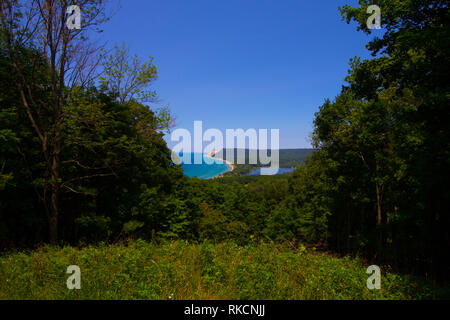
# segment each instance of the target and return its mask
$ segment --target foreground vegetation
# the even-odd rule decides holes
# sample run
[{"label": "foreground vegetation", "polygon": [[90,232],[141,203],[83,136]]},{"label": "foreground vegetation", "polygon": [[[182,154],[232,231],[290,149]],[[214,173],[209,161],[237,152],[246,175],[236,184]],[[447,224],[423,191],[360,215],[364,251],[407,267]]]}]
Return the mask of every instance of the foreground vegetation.
[{"label": "foreground vegetation", "polygon": [[[175,241],[158,244],[137,240],[124,245],[98,245],[81,248],[69,247],[60,248],[44,247],[35,251],[10,254],[0,257],[0,299],[222,299],[424,299],[439,298],[438,294],[429,286],[411,276],[402,276],[382,270],[381,290],[367,290],[366,285],[366,265],[359,259],[334,257],[301,247],[294,249],[279,245],[261,243],[242,246],[229,242],[214,244],[206,242],[199,244],[190,244],[184,241]],[[66,281],[69,276],[66,272],[68,265],[78,265],[81,270],[81,290],[67,290]]]}]

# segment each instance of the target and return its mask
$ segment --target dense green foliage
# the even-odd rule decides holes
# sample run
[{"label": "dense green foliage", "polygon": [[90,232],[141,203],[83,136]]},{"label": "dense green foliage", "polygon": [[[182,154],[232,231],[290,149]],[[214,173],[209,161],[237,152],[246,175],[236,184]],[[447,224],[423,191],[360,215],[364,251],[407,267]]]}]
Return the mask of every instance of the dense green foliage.
[{"label": "dense green foliage", "polygon": [[[63,208],[60,216],[58,238],[76,243],[81,239],[100,240],[129,231],[129,226],[135,225],[133,217],[142,194],[153,193],[161,198],[171,193],[175,181],[182,177],[181,169],[171,164],[170,154],[160,130],[163,121],[149,107],[134,100],[122,103],[95,88],[70,88],[70,95],[63,107],[65,116],[61,122],[62,146],[60,156],[60,171],[58,184],[61,191],[58,200],[59,207]],[[41,150],[41,145],[32,128],[15,85],[15,77],[5,53],[0,52],[0,88],[0,140],[0,190],[1,194],[0,209],[0,242],[3,248],[18,246],[28,246],[47,240],[49,208],[48,199],[52,183],[46,165],[46,156]],[[53,112],[44,109],[40,111],[39,120],[45,130],[52,132]],[[49,92],[36,89],[36,96],[43,100],[49,96]],[[42,88],[46,82],[46,66],[42,63]],[[27,54],[39,56],[36,52],[31,51]]]},{"label": "dense green foliage", "polygon": [[[373,291],[366,288],[366,267],[359,259],[337,258],[323,254],[317,254],[304,248],[294,251],[290,248],[266,244],[254,244],[242,247],[230,242],[215,245],[207,242],[197,245],[193,245],[179,241],[158,245],[137,241],[124,245],[112,246],[100,245],[78,249],[71,247],[58,248],[46,247],[32,253],[18,253],[0,258],[0,299],[160,299],[164,300],[217,299],[422,299],[439,298],[430,287],[412,276],[402,276],[389,272],[384,272],[382,276],[382,289]],[[69,275],[66,274],[67,267],[72,264],[79,265],[81,272],[81,290],[67,290],[66,281]]]},{"label": "dense green foliage", "polygon": [[[449,176],[450,161],[449,102],[449,69],[450,29],[448,25],[450,10],[444,1],[398,0],[375,1],[382,9],[382,27],[386,30],[381,38],[374,37],[367,46],[375,57],[369,60],[352,59],[347,85],[333,102],[327,100],[316,115],[314,137],[316,147],[321,149],[326,160],[323,168],[332,184],[325,191],[331,201],[328,207],[331,213],[329,220],[329,230],[332,236],[332,248],[344,252],[363,252],[380,260],[389,260],[409,271],[415,271],[436,278],[448,278],[450,253]],[[366,8],[372,1],[361,1],[358,9],[345,6],[340,10],[347,21],[357,21],[359,29],[370,33],[366,26]]]}]

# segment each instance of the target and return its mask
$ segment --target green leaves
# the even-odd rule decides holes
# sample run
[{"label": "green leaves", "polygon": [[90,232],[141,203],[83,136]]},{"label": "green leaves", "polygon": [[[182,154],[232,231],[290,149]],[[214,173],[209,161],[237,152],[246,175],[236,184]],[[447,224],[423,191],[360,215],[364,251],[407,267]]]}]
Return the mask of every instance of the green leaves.
[{"label": "green leaves", "polygon": [[106,55],[106,50],[103,50],[104,57],[103,64],[103,71],[99,79],[102,87],[110,94],[116,97],[121,103],[125,103],[135,99],[141,102],[152,102],[156,96],[155,92],[148,89],[149,85],[157,78],[157,72],[156,68],[153,64],[153,57],[149,57],[147,62],[143,62],[135,55],[130,57],[129,49],[123,44],[120,46],[116,45],[110,55]]},{"label": "green leaves", "polygon": [[135,231],[140,228],[144,226],[145,223],[141,221],[133,220],[131,220],[123,225],[123,231],[127,234],[133,233]]},{"label": "green leaves", "polygon": [[[357,8],[346,6],[339,9],[347,23],[354,21],[358,23],[357,29],[372,34],[366,24],[367,16],[366,9],[369,4],[377,4],[381,9],[383,33],[369,40],[367,47],[373,54],[373,59],[362,61],[358,58],[351,59],[349,73],[346,79],[348,84],[334,101],[327,100],[320,108],[314,121],[315,128],[313,136],[315,145],[321,148],[327,159],[324,171],[332,185],[318,192],[330,199],[326,206],[331,214],[328,221],[331,246],[341,252],[361,252],[379,259],[389,259],[400,265],[409,268],[413,266],[446,277],[448,269],[444,262],[448,256],[447,230],[449,225],[448,206],[449,184],[447,164],[450,134],[448,125],[439,119],[449,119],[448,97],[450,78],[448,52],[450,37],[448,4],[442,1],[402,0],[386,0],[374,1],[360,0]],[[441,248],[430,252],[426,247]]]},{"label": "green leaves", "polygon": [[[122,104],[128,103],[132,104],[141,103],[146,103],[157,104],[157,93],[150,88],[152,83],[157,79],[157,70],[153,63],[154,58],[150,56],[147,61],[141,61],[137,55],[131,56],[128,48],[123,43],[121,46],[115,45],[112,53],[108,55],[105,49],[103,52],[102,72],[99,77],[101,90],[114,98]],[[154,123],[156,126],[156,130],[160,131],[169,130],[174,124],[174,120],[167,105],[155,107],[154,114],[156,115]]]}]

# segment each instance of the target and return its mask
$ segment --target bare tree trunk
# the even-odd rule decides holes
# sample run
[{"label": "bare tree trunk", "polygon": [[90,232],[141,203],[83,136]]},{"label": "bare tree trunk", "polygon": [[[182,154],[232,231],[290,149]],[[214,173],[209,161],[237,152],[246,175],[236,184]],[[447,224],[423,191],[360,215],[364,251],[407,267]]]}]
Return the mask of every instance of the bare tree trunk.
[{"label": "bare tree trunk", "polygon": [[[78,82],[82,83],[89,82],[88,78],[95,68],[87,71],[90,57],[95,56],[95,50],[91,49],[83,32],[90,28],[94,28],[104,21],[103,15],[104,9],[102,1],[82,0],[67,1],[41,0],[17,0],[13,1],[0,0],[0,30],[5,33],[8,52],[10,61],[17,76],[17,85],[27,116],[41,143],[42,151],[46,166],[45,178],[50,178],[43,192],[50,190],[50,201],[44,199],[48,214],[50,243],[56,244],[58,239],[59,198],[60,190],[65,187],[74,191],[62,182],[61,156],[64,114],[63,107],[66,99],[65,88],[73,86]],[[34,98],[33,90],[43,85],[25,73],[29,62],[24,63],[23,58],[17,48],[36,48],[44,56],[51,75],[51,90],[53,101]],[[68,4],[76,5],[84,10],[83,15],[83,25],[82,29],[69,30],[66,24]],[[47,124],[45,118],[39,110],[53,111],[53,119]],[[79,178],[83,179],[107,174],[98,174]],[[26,33],[21,30],[25,25]],[[36,64],[36,69],[42,67]],[[85,71],[89,72],[83,77]],[[66,84],[66,80],[72,84]]]},{"label": "bare tree trunk", "polygon": [[381,196],[381,192],[380,187],[378,183],[376,183],[376,189],[377,207],[377,225],[379,228],[382,224],[382,216],[381,201],[382,197]]},{"label": "bare tree trunk", "polygon": [[57,244],[58,234],[58,217],[59,213],[58,198],[60,188],[58,180],[59,180],[59,150],[57,153],[55,149],[55,153],[52,160],[51,177],[52,182],[51,189],[50,209],[49,226],[49,232],[50,242],[53,246]]},{"label": "bare tree trunk", "polygon": [[[382,198],[383,186],[381,185],[376,181],[375,183],[376,189],[377,212],[376,222],[377,220],[376,226],[378,241],[378,254],[376,255],[383,256],[382,254],[384,246],[383,231],[383,226],[382,205]],[[380,170],[380,165],[377,159],[376,162],[375,170],[377,178]]]},{"label": "bare tree trunk", "polygon": [[49,226],[49,232],[50,242],[53,246],[57,244],[58,234],[58,203],[57,205],[58,197],[58,193],[52,186],[51,199]]}]

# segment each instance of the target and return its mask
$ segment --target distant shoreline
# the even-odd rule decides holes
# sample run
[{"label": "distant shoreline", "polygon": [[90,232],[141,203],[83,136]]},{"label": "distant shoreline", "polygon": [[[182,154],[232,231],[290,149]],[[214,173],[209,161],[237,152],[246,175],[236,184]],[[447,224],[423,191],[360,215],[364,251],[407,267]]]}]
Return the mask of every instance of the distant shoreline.
[{"label": "distant shoreline", "polygon": [[[227,167],[231,170],[225,171],[228,172],[232,172],[235,168],[235,167],[230,161],[220,158],[214,157],[215,154],[219,152],[219,150],[214,150],[212,151],[206,155],[205,156],[210,158],[220,160],[226,163]],[[222,176],[225,172],[222,173],[216,176],[210,178],[216,178]]]}]

